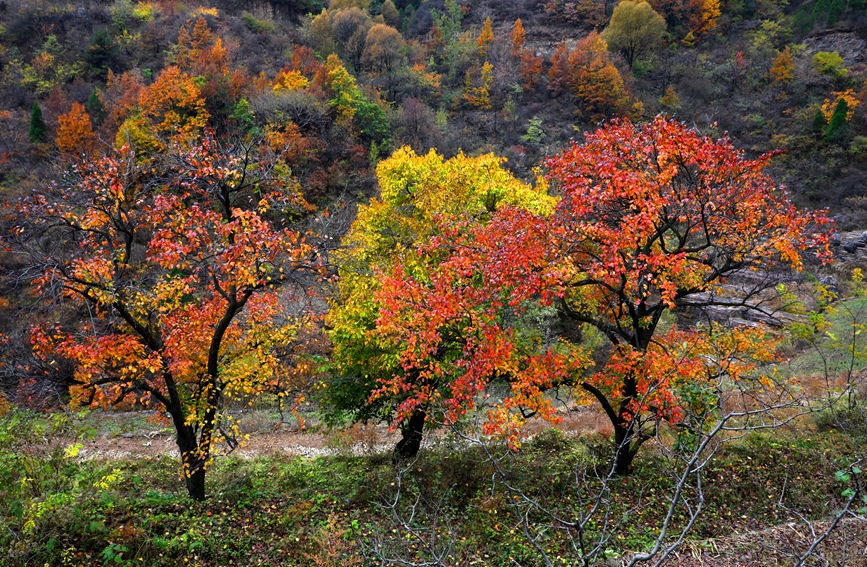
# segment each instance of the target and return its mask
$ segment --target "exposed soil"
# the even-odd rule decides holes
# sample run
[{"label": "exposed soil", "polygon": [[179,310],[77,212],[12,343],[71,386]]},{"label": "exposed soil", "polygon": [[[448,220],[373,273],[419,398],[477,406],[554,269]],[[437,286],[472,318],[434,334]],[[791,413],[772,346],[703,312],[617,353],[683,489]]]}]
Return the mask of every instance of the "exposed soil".
[{"label": "exposed soil", "polygon": [[[829,527],[827,522],[809,523],[791,523],[759,531],[733,535],[728,537],[685,544],[668,564],[680,567],[768,567],[795,565],[799,557],[791,551],[796,550],[805,553],[817,536],[822,534]],[[867,565],[867,521],[849,519],[841,522],[817,547],[814,555],[803,565],[827,565],[857,567]]]},{"label": "exposed soil", "polygon": [[[312,457],[341,454],[367,454],[390,452],[401,437],[399,432],[390,432],[386,425],[374,425],[356,424],[349,428],[327,431],[314,425],[301,430],[295,425],[289,425],[255,412],[241,421],[242,429],[249,437],[231,454],[247,458],[276,454]],[[158,455],[179,456],[172,429],[158,429],[154,426],[152,430],[115,434],[104,433],[91,440],[85,441],[78,457],[85,459],[119,459]],[[603,413],[588,409],[570,412],[556,428],[574,434],[595,432],[610,436],[611,427]],[[551,425],[546,422],[533,421],[525,429],[524,434],[528,439]],[[442,435],[441,430],[426,435],[428,445]],[[220,455],[229,451],[225,444],[218,444]],[[124,419],[124,414],[112,414],[113,419]],[[129,412],[128,417],[142,417],[134,412]]]}]

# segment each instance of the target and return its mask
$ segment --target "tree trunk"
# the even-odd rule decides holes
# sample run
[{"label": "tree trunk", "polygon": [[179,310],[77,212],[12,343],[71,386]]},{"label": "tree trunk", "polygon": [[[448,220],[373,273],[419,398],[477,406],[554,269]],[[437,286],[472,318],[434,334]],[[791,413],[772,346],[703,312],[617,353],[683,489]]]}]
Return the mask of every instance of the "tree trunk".
[{"label": "tree trunk", "polygon": [[416,409],[409,419],[405,421],[402,427],[402,438],[395,447],[393,454],[393,460],[395,463],[414,458],[417,454],[420,448],[426,415],[425,409]]},{"label": "tree trunk", "polygon": [[193,500],[200,501],[205,501],[205,467],[200,466],[186,477],[186,484],[189,495]]},{"label": "tree trunk", "polygon": [[205,463],[207,456],[200,455],[195,433],[191,427],[185,425],[177,429],[177,443],[181,456],[183,474],[189,495],[193,499],[199,501],[205,500]]},{"label": "tree trunk", "polygon": [[635,434],[631,425],[624,426],[620,424],[614,424],[615,436],[615,453],[613,463],[613,472],[616,477],[627,476],[632,472],[634,458],[638,452],[639,444],[634,441]]},{"label": "tree trunk", "polygon": [[635,458],[641,445],[642,440],[633,428],[633,421],[628,421],[625,426],[623,422],[614,424],[614,461],[611,463],[614,471],[614,476],[629,476],[632,472],[632,462]]}]

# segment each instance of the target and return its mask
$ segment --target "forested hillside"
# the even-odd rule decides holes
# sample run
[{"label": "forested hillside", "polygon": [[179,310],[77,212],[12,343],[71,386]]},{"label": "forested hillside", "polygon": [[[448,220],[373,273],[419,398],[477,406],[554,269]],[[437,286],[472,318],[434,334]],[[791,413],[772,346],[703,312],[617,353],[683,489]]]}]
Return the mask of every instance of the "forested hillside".
[{"label": "forested hillside", "polygon": [[[511,565],[691,564],[688,557],[717,564],[854,565],[867,560],[865,361],[867,205],[867,7],[864,0],[192,0],[0,0],[0,479],[0,539],[14,565],[48,564]],[[245,417],[271,430],[308,427],[344,439],[380,425],[394,435],[388,453],[307,461],[285,457],[225,458],[251,439]],[[90,460],[86,447],[113,435],[107,426],[118,412],[128,415],[137,435],[166,436],[172,456]]]}]

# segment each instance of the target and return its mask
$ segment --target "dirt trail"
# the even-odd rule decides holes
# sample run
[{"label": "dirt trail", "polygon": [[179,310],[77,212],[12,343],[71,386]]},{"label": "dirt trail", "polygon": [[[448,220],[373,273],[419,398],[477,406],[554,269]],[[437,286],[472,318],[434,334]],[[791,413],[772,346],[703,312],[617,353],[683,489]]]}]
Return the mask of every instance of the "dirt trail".
[{"label": "dirt trail", "polygon": [[[368,454],[390,452],[400,438],[400,433],[390,433],[387,426],[357,424],[345,429],[326,431],[315,428],[299,431],[297,426],[285,425],[276,420],[264,420],[260,417],[254,417],[250,425],[241,420],[242,428],[250,437],[231,454],[247,458],[276,454],[293,455],[308,457],[342,454]],[[159,455],[179,456],[173,432],[170,428],[158,429],[153,426],[135,432],[98,434],[94,439],[84,441],[78,456],[83,459],[120,459]],[[570,434],[598,432],[610,435],[610,426],[602,413],[591,410],[570,412],[557,427]],[[531,422],[524,432],[528,439],[551,425],[545,422]],[[217,446],[221,454],[225,454],[229,448],[222,444]],[[441,430],[429,435],[430,440],[442,436]]]}]

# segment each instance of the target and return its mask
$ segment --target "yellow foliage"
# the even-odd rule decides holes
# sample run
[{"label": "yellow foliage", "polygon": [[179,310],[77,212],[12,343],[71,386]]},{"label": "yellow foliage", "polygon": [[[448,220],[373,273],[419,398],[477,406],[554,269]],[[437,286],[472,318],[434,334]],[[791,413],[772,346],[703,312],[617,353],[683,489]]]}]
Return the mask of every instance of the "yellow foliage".
[{"label": "yellow foliage", "polygon": [[769,71],[769,73],[774,82],[785,83],[791,82],[794,77],[794,58],[790,46],[785,46],[787,47],[776,56]]},{"label": "yellow foliage", "polygon": [[346,369],[361,365],[358,371],[371,375],[391,376],[398,363],[398,356],[379,338],[368,335],[381,308],[373,298],[380,287],[379,271],[387,272],[398,264],[406,270],[424,273],[434,260],[416,249],[447,229],[462,222],[485,223],[496,209],[506,204],[544,215],[552,213],[557,199],[548,195],[548,184],[541,176],[533,186],[517,179],[502,165],[506,159],[490,154],[470,158],[462,153],[448,160],[432,149],[427,155],[418,155],[408,146],[395,151],[391,157],[380,162],[377,171],[381,195],[359,209],[358,214],[335,257],[339,270],[339,297],[333,299],[329,316],[335,360],[339,367]]},{"label": "yellow foliage", "polygon": [[476,87],[473,75],[468,69],[466,76],[464,91],[464,98],[472,105],[481,109],[488,110],[492,108],[489,89],[493,83],[493,66],[487,61],[485,61],[480,72],[479,84]]},{"label": "yellow foliage", "polygon": [[840,99],[845,99],[848,106],[848,111],[846,117],[847,121],[851,120],[854,114],[855,108],[860,102],[853,89],[848,89],[841,92],[833,92],[831,93],[834,98],[826,98],[822,105],[821,110],[827,122],[830,122],[833,113]]},{"label": "yellow foliage", "polygon": [[191,17],[197,17],[206,16],[219,17],[219,12],[218,8],[214,7],[207,8],[200,6],[191,11]]},{"label": "yellow foliage", "polygon": [[700,13],[697,32],[700,34],[705,34],[716,28],[717,21],[721,14],[720,0],[704,0]]},{"label": "yellow foliage", "polygon": [[300,72],[295,70],[280,71],[275,79],[275,83],[273,89],[275,92],[299,90],[302,90],[306,88],[310,85],[310,81]]},{"label": "yellow foliage", "polygon": [[132,12],[134,17],[144,22],[149,22],[154,18],[156,11],[155,6],[150,2],[138,2]]},{"label": "yellow foliage", "polygon": [[666,90],[663,96],[659,100],[660,104],[664,106],[669,108],[677,106],[680,102],[676,92],[673,86],[669,85]]},{"label": "yellow foliage", "polygon": [[492,26],[492,20],[488,17],[484,23],[478,39],[476,43],[477,44],[478,52],[481,57],[487,57],[488,54],[494,41],[494,36]]}]

